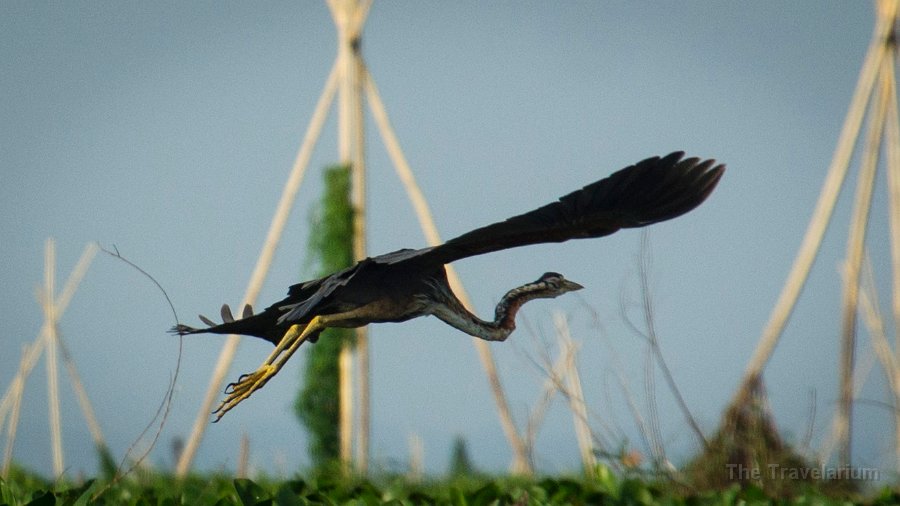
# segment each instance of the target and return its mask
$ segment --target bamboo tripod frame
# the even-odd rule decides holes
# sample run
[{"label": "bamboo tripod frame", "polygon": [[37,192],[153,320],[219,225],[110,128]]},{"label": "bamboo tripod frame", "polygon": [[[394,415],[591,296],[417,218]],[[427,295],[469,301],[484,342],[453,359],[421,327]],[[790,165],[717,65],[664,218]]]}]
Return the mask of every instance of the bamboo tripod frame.
[{"label": "bamboo tripod frame", "polygon": [[[900,164],[896,85],[894,63],[897,55],[895,34],[898,0],[878,0],[877,5],[877,18],[872,40],[868,49],[842,130],[816,206],[793,265],[755,351],[745,370],[742,383],[732,403],[743,402],[749,394],[751,386],[758,381],[780,338],[806,281],[833,213],[838,196],[844,184],[853,152],[869,105],[870,111],[851,223],[843,272],[842,315],[840,373],[840,399],[835,417],[835,424],[839,445],[839,466],[848,467],[851,462],[851,427],[853,396],[853,376],[860,277],[871,199],[883,135],[886,131],[887,173],[889,185],[893,286],[893,309],[896,330],[900,336]],[[896,439],[898,466],[900,470],[900,415],[898,413]],[[900,373],[895,370],[886,372],[896,378],[891,384],[900,386]],[[900,392],[894,389],[895,399],[900,403]],[[900,359],[900,345],[894,351]],[[871,98],[877,84],[876,98]]]},{"label": "bamboo tripod frame", "polygon": [[[241,305],[254,303],[264,281],[311,156],[336,93],[340,92],[339,111],[339,156],[343,162],[349,161],[353,171],[353,201],[356,213],[354,254],[359,258],[365,257],[365,189],[363,119],[363,92],[388,154],[412,204],[428,244],[435,245],[442,243],[426,200],[401,149],[376,86],[360,53],[360,37],[372,0],[326,0],[338,30],[338,55],[315,109],[278,205],[263,247]],[[230,335],[223,346],[190,435],[176,467],[176,475],[182,477],[188,473],[208,424],[208,417],[234,358],[240,336]],[[488,378],[502,427],[513,453],[512,472],[529,475],[532,471],[524,439],[514,424],[489,345],[481,340],[473,338],[482,365]],[[368,455],[369,412],[368,405],[368,346],[364,328],[357,344],[359,431],[357,440],[356,471],[365,474]],[[471,302],[452,266],[447,266],[449,283],[465,306],[471,308]],[[341,455],[349,460],[352,444],[349,438],[348,416],[345,411],[342,427]],[[342,384],[341,391],[347,389],[347,384]]]},{"label": "bamboo tripod frame", "polygon": [[56,478],[61,477],[65,470],[62,436],[62,423],[59,404],[58,357],[61,352],[76,397],[96,447],[105,450],[105,440],[74,363],[58,333],[58,323],[99,248],[93,243],[87,245],[59,295],[55,297],[55,242],[48,238],[45,247],[45,262],[44,285],[38,292],[38,297],[43,309],[45,320],[33,344],[25,346],[18,370],[0,403],[0,429],[6,423],[7,435],[0,476],[6,478],[10,470],[18,424],[22,398],[26,381],[42,354],[46,355],[48,395],[48,407],[53,473]]}]

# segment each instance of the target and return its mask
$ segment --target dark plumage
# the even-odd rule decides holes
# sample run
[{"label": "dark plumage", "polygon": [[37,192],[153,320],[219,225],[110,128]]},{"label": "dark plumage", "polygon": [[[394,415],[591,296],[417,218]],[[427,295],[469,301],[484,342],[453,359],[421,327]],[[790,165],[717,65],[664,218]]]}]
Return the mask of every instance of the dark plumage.
[{"label": "dark plumage", "polygon": [[724,166],[694,158],[682,159],[684,153],[676,152],[667,156],[646,159],[535,210],[467,233],[434,247],[413,250],[405,249],[363,260],[351,267],[324,277],[291,286],[286,298],[254,316],[248,306],[242,318],[235,321],[226,305],[221,309],[224,323],[217,325],[201,316],[210,327],[198,329],[179,324],[173,331],[179,334],[210,333],[252,335],[269,341],[278,346],[258,371],[243,376],[225,391],[229,395],[216,411],[219,418],[275,375],[303,341],[316,339],[323,329],[329,327],[355,327],[378,322],[398,322],[425,315],[434,315],[466,333],[487,340],[504,340],[515,327],[515,313],[523,303],[536,298],[551,298],[583,287],[556,273],[546,273],[536,281],[509,291],[497,306],[494,322],[483,321],[464,308],[448,285],[444,265],[463,258],[525,245],[605,236],[624,228],[637,228],[678,217],[700,205],[713,190],[724,172]]}]

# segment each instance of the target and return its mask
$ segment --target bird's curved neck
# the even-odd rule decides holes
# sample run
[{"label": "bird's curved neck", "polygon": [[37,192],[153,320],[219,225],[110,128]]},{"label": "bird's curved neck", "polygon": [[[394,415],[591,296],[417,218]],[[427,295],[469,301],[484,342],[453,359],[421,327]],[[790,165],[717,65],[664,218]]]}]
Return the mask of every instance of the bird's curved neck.
[{"label": "bird's curved neck", "polygon": [[472,336],[491,341],[504,341],[515,328],[515,318],[518,311],[524,303],[538,297],[537,290],[532,283],[512,289],[505,294],[495,308],[495,317],[493,321],[484,321],[466,309],[458,299],[450,292],[445,293],[445,299],[443,304],[439,304],[434,307],[432,313],[446,323]]}]

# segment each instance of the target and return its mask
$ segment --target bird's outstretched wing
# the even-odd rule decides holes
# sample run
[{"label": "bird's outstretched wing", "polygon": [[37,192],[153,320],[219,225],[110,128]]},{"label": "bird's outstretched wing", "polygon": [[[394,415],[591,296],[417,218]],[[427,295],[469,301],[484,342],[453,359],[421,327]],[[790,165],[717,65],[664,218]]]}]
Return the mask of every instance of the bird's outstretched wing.
[{"label": "bird's outstretched wing", "polygon": [[438,246],[416,250],[404,249],[360,261],[355,265],[327,276],[291,286],[287,297],[257,314],[245,314],[241,320],[234,320],[229,311],[223,311],[223,324],[216,325],[207,318],[200,317],[210,328],[197,329],[183,325],[171,329],[174,333],[185,334],[209,332],[225,334],[236,333],[258,336],[277,344],[285,328],[295,323],[306,323],[340,290],[363,271],[369,272],[373,269],[395,268],[408,262],[437,266],[467,257],[530,244],[567,241],[571,239],[600,237],[611,234],[620,229],[640,227],[674,218],[693,209],[702,203],[716,186],[724,171],[724,165],[716,165],[714,160],[682,159],[685,153],[677,152],[664,157],[650,158],[616,172],[608,177],[562,197],[557,201],[534,210],[469,232]]},{"label": "bird's outstretched wing", "polygon": [[652,157],[618,171],[608,177],[562,197],[557,201],[534,210],[469,232],[436,247],[417,251],[400,261],[415,258],[424,261],[447,263],[463,258],[530,244],[560,242],[574,239],[599,237],[611,234],[622,228],[636,228],[671,219],[690,211],[702,203],[713,190],[726,168],[712,160],[701,161],[698,157],[683,159],[684,152],[676,152],[662,158]]}]

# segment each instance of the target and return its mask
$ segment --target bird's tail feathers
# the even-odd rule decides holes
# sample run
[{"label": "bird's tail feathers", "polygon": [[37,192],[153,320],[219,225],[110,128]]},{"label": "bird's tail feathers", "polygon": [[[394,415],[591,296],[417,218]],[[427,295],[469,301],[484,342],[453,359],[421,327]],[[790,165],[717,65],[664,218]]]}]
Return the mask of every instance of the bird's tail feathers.
[{"label": "bird's tail feathers", "polygon": [[182,324],[178,324],[170,329],[170,334],[185,335],[205,333],[226,334],[241,334],[255,336],[274,343],[281,337],[276,328],[268,322],[271,316],[265,312],[254,315],[252,306],[248,304],[244,306],[241,319],[235,319],[230,308],[227,304],[223,304],[220,311],[223,323],[219,324],[203,315],[198,315],[199,319],[209,327],[203,328],[197,328]]}]

